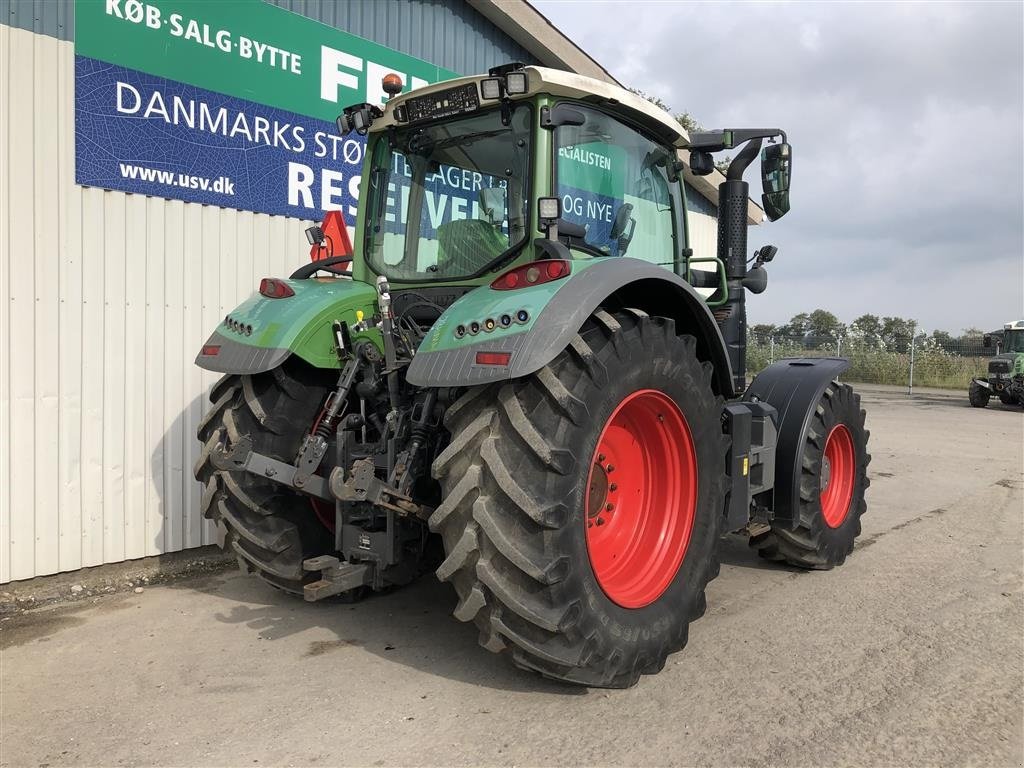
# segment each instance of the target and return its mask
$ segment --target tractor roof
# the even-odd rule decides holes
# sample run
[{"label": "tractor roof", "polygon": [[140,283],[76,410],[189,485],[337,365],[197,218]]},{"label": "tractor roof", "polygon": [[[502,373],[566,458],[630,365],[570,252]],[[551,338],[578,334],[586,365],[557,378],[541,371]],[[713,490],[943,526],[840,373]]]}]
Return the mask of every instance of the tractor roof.
[{"label": "tractor roof", "polygon": [[[668,113],[647,100],[619,86],[583,75],[544,67],[528,66],[524,68],[528,82],[526,93],[512,96],[513,100],[527,99],[542,93],[587,101],[609,108],[641,124],[664,141],[679,148],[689,147],[689,136],[683,127]],[[384,116],[375,121],[371,130],[376,131],[397,123],[394,110],[403,103],[429,94],[445,92],[472,82],[488,79],[489,75],[475,75],[444,81],[419,88],[394,98],[387,103]],[[487,99],[479,95],[480,109],[499,104],[501,99]]]}]

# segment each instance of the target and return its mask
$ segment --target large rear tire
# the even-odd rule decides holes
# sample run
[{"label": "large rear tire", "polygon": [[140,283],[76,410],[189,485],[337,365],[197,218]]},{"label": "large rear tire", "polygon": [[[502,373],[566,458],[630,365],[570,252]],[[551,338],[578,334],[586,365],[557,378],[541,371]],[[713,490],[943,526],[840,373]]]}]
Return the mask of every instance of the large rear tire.
[{"label": "large rear tire", "polygon": [[250,437],[255,451],[283,461],[293,461],[305,433],[321,408],[327,389],[318,372],[299,363],[287,363],[276,370],[256,375],[225,375],[211,391],[212,406],[198,427],[198,437],[203,447],[194,468],[195,477],[203,484],[201,508],[205,517],[216,522],[219,546],[235,554],[243,571],[253,572],[273,586],[300,595],[304,583],[319,577],[303,573],[302,560],[334,550],[330,532],[317,520],[309,498],[253,473],[219,471],[210,462],[210,452],[220,442],[228,449],[243,436]]},{"label": "large rear tire", "polygon": [[[698,360],[693,336],[676,336],[673,321],[630,310],[613,314],[598,310],[565,351],[530,378],[471,389],[445,414],[452,441],[432,465],[444,499],[429,521],[432,530],[441,533],[447,557],[436,572],[441,580],[451,582],[460,598],[454,616],[478,625],[481,645],[496,652],[508,649],[515,664],[551,678],[592,686],[627,687],[662,668],[668,655],[686,645],[689,623],[705,613],[705,586],[719,571],[715,550],[721,533],[727,445],[720,423],[722,400],[712,392],[712,364]],[[651,525],[665,536],[644,536]],[[612,541],[596,535],[608,531]]]},{"label": "large rear tire", "polygon": [[773,524],[770,530],[751,538],[750,543],[762,557],[809,569],[828,569],[842,564],[854,548],[855,540],[861,533],[860,519],[866,510],[865,492],[870,483],[866,470],[871,458],[866,449],[869,433],[865,428],[865,412],[860,406],[860,398],[850,386],[834,381],[825,390],[815,409],[801,456],[798,521],[795,528]]}]

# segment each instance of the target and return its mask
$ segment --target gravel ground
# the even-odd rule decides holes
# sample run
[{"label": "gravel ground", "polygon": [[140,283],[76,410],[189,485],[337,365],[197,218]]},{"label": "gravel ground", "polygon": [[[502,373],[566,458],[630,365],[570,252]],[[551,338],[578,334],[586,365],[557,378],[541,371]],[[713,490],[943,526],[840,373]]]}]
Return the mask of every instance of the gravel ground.
[{"label": "gravel ground", "polygon": [[1024,587],[1022,565],[1024,501],[1024,417],[1018,408],[970,409],[963,394],[922,393],[911,401],[894,391],[873,389],[865,397],[874,458],[864,534],[848,564],[831,572],[805,573],[761,563],[739,538],[724,541],[722,575],[708,588],[709,613],[691,629],[689,646],[658,675],[627,691],[578,690],[543,681],[476,647],[475,631],[448,616],[455,602],[448,587],[427,578],[405,589],[356,604],[302,604],[233,573],[206,575],[114,594],[79,595],[73,602],[20,612],[0,620],[0,762],[4,765],[541,765],[1020,765],[1024,760]]}]

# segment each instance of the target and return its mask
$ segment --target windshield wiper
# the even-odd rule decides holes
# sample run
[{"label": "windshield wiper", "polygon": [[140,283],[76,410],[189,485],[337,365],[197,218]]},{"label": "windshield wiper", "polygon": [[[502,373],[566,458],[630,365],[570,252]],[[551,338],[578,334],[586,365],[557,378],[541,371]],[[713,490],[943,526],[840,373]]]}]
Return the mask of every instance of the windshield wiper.
[{"label": "windshield wiper", "polygon": [[433,148],[444,148],[460,144],[473,143],[481,139],[490,138],[510,132],[508,128],[499,130],[486,131],[450,137],[449,138],[435,143]]}]

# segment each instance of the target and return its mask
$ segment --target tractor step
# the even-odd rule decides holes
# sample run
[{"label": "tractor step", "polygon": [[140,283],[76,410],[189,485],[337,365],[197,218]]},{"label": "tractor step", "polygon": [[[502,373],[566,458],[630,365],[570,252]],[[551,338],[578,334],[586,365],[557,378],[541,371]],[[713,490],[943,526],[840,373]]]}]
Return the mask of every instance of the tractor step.
[{"label": "tractor step", "polygon": [[321,571],[321,579],[304,585],[303,596],[306,601],[312,602],[355,589],[359,587],[372,584],[373,578],[373,569],[370,564],[341,562],[337,557],[326,555],[307,559],[303,563],[303,570],[307,572]]}]

